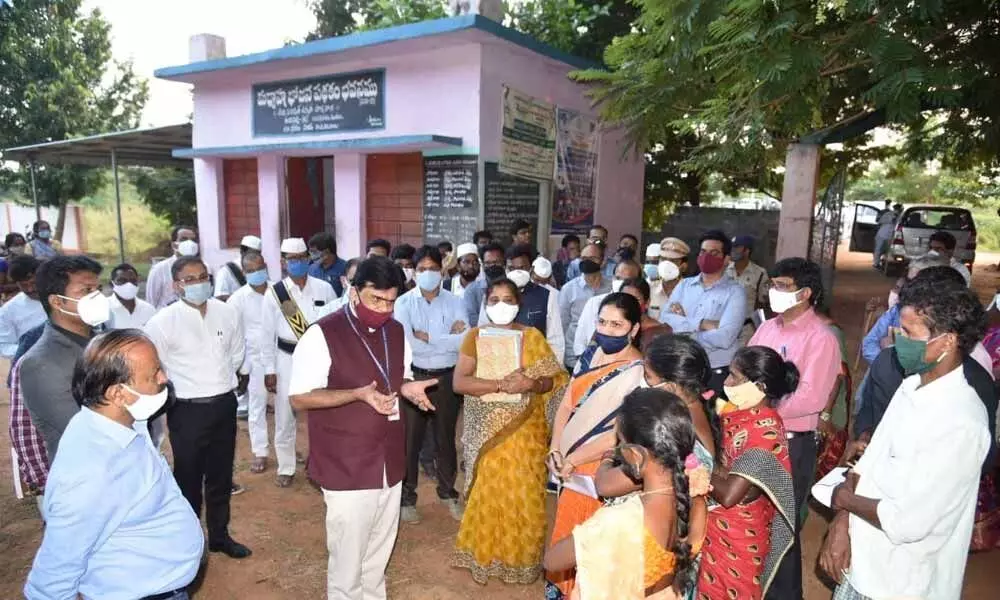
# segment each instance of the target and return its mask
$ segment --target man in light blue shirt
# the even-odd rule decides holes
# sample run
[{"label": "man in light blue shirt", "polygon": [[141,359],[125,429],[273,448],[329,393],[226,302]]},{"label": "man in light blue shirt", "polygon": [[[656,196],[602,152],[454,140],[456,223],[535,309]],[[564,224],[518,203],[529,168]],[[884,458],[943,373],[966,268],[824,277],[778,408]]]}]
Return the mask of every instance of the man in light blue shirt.
[{"label": "man in light blue shirt", "polygon": [[[612,279],[618,262],[613,258],[604,260],[607,252],[608,236],[608,230],[601,225],[595,225],[589,229],[588,244],[595,244],[601,249],[601,257],[602,273],[605,278]],[[581,264],[583,257],[581,252],[581,256],[577,258],[569,264],[566,274],[566,281],[572,280],[582,275]]]},{"label": "man in light blue shirt", "polygon": [[564,365],[571,370],[575,367],[578,357],[574,347],[574,341],[579,322],[588,300],[596,295],[609,293],[611,289],[613,273],[611,277],[604,275],[601,269],[601,262],[605,253],[600,245],[592,243],[584,247],[581,253],[581,276],[567,282],[560,291],[559,298],[560,317],[564,328],[565,350]]},{"label": "man in light blue shirt", "polygon": [[728,375],[728,368],[733,356],[740,346],[738,337],[746,318],[746,292],[741,284],[724,273],[729,263],[732,246],[731,238],[721,231],[708,231],[700,238],[700,250],[697,261],[701,274],[683,280],[677,285],[660,313],[660,320],[672,327],[674,334],[688,334],[701,344],[709,355],[712,371],[709,386],[718,393],[723,394],[723,382]]},{"label": "man in light blue shirt", "polygon": [[428,390],[428,397],[436,409],[432,412],[425,412],[407,402],[399,403],[405,419],[406,439],[406,469],[402,486],[400,519],[414,524],[420,520],[416,508],[420,453],[429,425],[436,447],[435,463],[438,495],[456,520],[461,520],[462,511],[455,485],[457,469],[456,431],[461,399],[452,389],[454,368],[458,360],[459,349],[468,330],[464,301],[442,287],[442,256],[437,247],[426,245],[417,250],[414,257],[416,287],[403,295],[396,302],[394,316],[402,325],[412,352],[412,370],[415,381],[437,379],[438,384]]},{"label": "man in light blue shirt", "polygon": [[98,336],[89,343],[73,374],[73,394],[82,407],[64,430],[48,479],[44,501],[46,530],[23,591],[28,600],[72,599],[78,597],[111,600],[161,599],[188,600],[186,588],[198,572],[204,541],[200,523],[182,494],[164,458],[155,449],[147,431],[146,420],[164,404],[167,395],[166,380],[153,345],[138,329],[121,329]]}]

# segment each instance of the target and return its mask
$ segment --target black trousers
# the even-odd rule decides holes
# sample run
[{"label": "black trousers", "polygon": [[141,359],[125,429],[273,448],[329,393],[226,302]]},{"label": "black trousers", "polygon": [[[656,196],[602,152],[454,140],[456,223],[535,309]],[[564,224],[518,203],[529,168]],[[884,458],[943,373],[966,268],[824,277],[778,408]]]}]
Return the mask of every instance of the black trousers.
[{"label": "black trousers", "polygon": [[200,518],[203,498],[206,510],[206,518],[209,544],[223,543],[228,537],[228,527],[230,519],[230,506],[233,478],[233,466],[237,428],[236,409],[237,400],[233,392],[214,397],[210,402],[187,402],[180,399],[171,406],[167,414],[169,435],[174,459],[174,476],[182,493],[191,505],[196,515]]},{"label": "black trousers", "polygon": [[777,569],[773,582],[766,596],[766,600],[801,600],[803,596],[803,576],[800,534],[803,522],[800,516],[808,497],[810,486],[814,478],[818,448],[815,434],[811,432],[804,435],[799,435],[788,440],[796,511],[795,515],[796,525],[793,545]]},{"label": "black trousers", "polygon": [[440,499],[454,499],[460,497],[454,486],[457,472],[456,427],[462,399],[453,392],[453,369],[440,373],[432,373],[413,367],[414,380],[438,379],[438,384],[428,390],[428,397],[437,410],[424,412],[408,401],[401,400],[400,405],[405,414],[406,432],[406,469],[402,487],[401,506],[415,506],[417,499],[417,488],[419,472],[420,454],[428,428],[432,429],[436,444],[437,493]]}]

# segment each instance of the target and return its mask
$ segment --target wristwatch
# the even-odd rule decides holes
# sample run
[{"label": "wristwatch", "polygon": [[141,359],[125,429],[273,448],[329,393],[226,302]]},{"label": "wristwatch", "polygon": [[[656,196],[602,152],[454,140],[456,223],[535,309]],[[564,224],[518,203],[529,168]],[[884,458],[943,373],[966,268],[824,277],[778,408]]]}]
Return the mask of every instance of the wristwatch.
[{"label": "wristwatch", "polygon": [[819,414],[819,419],[824,422],[828,422],[830,421],[832,416],[830,412],[824,411]]}]

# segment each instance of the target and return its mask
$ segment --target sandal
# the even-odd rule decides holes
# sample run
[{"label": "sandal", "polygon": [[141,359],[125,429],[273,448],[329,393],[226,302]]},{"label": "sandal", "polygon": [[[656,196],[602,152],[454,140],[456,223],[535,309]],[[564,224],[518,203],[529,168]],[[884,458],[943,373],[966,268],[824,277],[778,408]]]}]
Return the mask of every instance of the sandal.
[{"label": "sandal", "polygon": [[293,475],[278,475],[275,480],[276,486],[280,488],[287,488],[291,486],[293,482]]},{"label": "sandal", "polygon": [[252,462],[249,469],[251,473],[258,474],[263,473],[267,468],[267,457],[255,457]]}]

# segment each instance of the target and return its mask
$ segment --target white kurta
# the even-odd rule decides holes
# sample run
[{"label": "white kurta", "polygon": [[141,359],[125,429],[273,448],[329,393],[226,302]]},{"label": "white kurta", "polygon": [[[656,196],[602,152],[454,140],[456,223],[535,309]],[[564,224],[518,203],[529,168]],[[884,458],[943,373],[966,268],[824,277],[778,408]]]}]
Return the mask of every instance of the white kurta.
[{"label": "white kurta", "polygon": [[247,390],[243,401],[247,410],[249,435],[251,443],[251,449],[255,457],[268,457],[268,431],[266,419],[267,393],[264,383],[265,370],[263,365],[259,346],[261,325],[266,297],[270,290],[269,286],[262,295],[246,284],[231,294],[226,302],[238,311],[243,324],[246,343],[246,358],[244,362],[244,369],[249,371],[250,377]]}]

